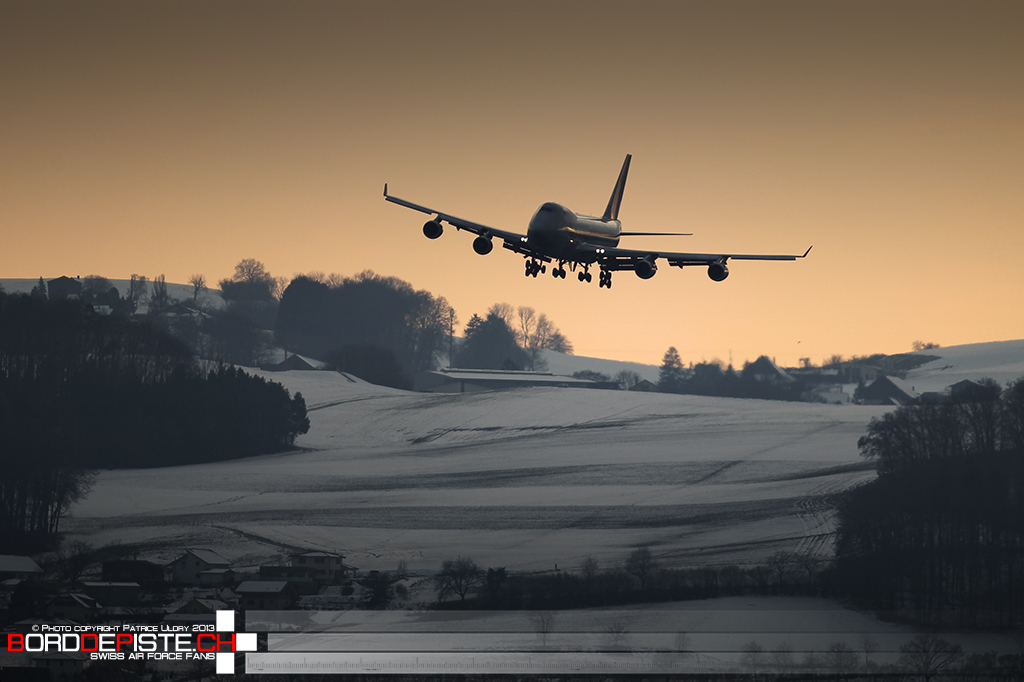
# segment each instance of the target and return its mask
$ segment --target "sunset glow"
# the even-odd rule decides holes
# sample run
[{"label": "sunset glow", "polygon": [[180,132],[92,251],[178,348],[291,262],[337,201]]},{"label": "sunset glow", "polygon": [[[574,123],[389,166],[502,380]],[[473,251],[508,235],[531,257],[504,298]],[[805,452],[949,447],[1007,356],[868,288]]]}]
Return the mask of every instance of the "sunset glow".
[{"label": "sunset glow", "polygon": [[[352,275],[369,268],[449,299],[462,323],[497,302],[531,306],[552,318],[580,354],[657,364],[670,344],[686,362],[717,359],[737,365],[766,353],[785,365],[839,355],[910,351],[913,340],[953,344],[1024,338],[1024,5],[1018,2],[565,2],[311,2],[3,3],[0,10],[0,279],[98,274],[117,280],[138,273],[183,283],[195,272],[213,282],[231,275],[238,260],[257,257],[275,277],[315,271]],[[601,215],[626,152],[634,156],[619,218],[627,231],[685,231],[693,237],[626,237],[621,246],[697,252],[801,253],[813,244],[809,258],[795,262],[733,262],[728,281],[713,283],[702,268],[661,268],[649,282],[620,271],[611,290],[549,276],[524,278],[521,258],[502,249],[478,257],[469,235],[450,230],[434,242],[422,237],[423,216],[383,201],[383,183],[398,196],[496,227],[523,232],[537,206],[554,200],[577,212]]]}]

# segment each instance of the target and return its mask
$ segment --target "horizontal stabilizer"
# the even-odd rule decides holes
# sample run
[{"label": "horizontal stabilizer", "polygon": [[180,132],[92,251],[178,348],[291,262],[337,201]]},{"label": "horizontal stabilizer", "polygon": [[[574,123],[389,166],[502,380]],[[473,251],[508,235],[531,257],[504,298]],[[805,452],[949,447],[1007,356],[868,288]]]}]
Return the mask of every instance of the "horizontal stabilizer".
[{"label": "horizontal stabilizer", "polygon": [[693,233],[675,233],[653,232],[620,232],[620,236],[692,236]]}]

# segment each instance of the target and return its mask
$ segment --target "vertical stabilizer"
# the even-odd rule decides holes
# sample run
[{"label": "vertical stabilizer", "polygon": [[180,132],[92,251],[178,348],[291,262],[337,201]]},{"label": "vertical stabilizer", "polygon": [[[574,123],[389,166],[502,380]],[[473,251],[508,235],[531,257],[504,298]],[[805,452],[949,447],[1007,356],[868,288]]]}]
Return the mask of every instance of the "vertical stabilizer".
[{"label": "vertical stabilizer", "polygon": [[618,219],[618,215],[631,159],[631,155],[627,154],[605,212],[604,211],[603,220],[614,220]]}]

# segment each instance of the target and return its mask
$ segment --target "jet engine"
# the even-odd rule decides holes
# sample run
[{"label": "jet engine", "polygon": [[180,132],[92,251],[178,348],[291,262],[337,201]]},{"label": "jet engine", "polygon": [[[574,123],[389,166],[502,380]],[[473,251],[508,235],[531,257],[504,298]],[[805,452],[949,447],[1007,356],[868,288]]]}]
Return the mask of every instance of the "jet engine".
[{"label": "jet engine", "polygon": [[635,273],[642,279],[649,279],[654,276],[657,270],[656,264],[650,260],[644,259],[636,262],[634,266]]},{"label": "jet engine", "polygon": [[485,255],[491,252],[493,245],[490,237],[487,237],[482,235],[477,237],[473,242],[473,248],[476,253],[480,255]]},{"label": "jet engine", "polygon": [[432,220],[425,223],[423,227],[423,232],[426,237],[430,239],[435,239],[441,236],[443,228],[439,220]]},{"label": "jet engine", "polygon": [[708,267],[708,276],[714,281],[719,282],[724,280],[728,277],[729,273],[728,269],[725,263],[716,262],[710,264]]}]

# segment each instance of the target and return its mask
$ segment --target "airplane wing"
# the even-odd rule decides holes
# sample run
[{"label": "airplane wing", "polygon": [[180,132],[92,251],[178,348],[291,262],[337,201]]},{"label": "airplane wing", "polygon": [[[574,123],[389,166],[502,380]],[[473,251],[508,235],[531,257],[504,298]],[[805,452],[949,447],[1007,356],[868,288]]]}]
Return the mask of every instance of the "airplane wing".
[{"label": "airplane wing", "polygon": [[792,261],[806,257],[812,248],[799,255],[769,254],[686,253],[676,252],[667,252],[613,248],[598,249],[598,260],[607,270],[621,270],[634,269],[636,262],[640,260],[648,260],[653,262],[657,259],[662,258],[668,261],[669,265],[678,267],[693,266],[707,266],[717,263],[724,264],[729,260],[751,260]]},{"label": "airplane wing", "polygon": [[433,220],[438,223],[446,222],[461,230],[465,230],[486,237],[496,237],[503,240],[505,248],[521,253],[532,253],[532,249],[527,248],[526,244],[527,236],[524,234],[503,230],[468,220],[434,209],[411,202],[388,194],[387,183],[384,187],[384,198],[388,201],[407,208],[436,216]]}]

